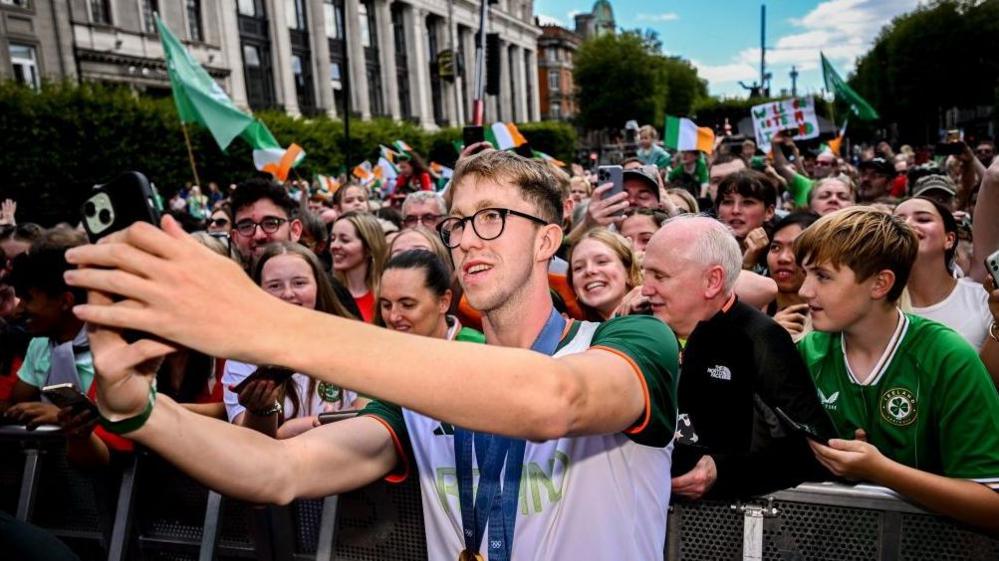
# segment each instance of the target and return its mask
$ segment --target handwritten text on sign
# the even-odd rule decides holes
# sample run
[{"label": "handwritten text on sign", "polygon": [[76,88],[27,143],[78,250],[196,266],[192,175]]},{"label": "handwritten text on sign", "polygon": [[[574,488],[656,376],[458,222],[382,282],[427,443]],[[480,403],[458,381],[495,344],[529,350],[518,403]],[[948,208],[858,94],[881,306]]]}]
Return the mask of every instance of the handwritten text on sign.
[{"label": "handwritten text on sign", "polygon": [[763,151],[769,151],[773,135],[782,131],[796,130],[793,139],[808,139],[817,137],[819,133],[818,123],[815,111],[814,99],[810,97],[794,98],[752,106],[751,111],[757,144]]}]

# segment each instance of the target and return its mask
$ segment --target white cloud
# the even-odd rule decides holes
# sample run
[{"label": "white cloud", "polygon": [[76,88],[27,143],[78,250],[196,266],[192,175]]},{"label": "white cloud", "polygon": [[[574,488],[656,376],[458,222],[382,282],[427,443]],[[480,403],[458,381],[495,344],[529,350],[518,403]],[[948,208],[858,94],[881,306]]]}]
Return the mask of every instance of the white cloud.
[{"label": "white cloud", "polygon": [[[842,74],[851,73],[858,57],[867,52],[880,30],[896,16],[911,11],[925,1],[921,0],[827,0],[820,3],[801,18],[790,19],[790,24],[801,31],[768,40],[767,65],[775,77],[773,88],[780,89],[792,64],[801,72],[818,68],[820,51],[837,65]],[[745,48],[734,56],[730,63],[719,65],[697,65],[701,76],[708,78],[713,88],[715,83],[758,80],[760,47]]]},{"label": "white cloud", "polygon": [[561,19],[554,16],[538,13],[536,17],[540,25],[556,25],[560,26],[565,27],[565,22]]},{"label": "white cloud", "polygon": [[699,77],[707,79],[710,85],[721,83],[730,83],[745,80],[751,81],[758,76],[758,68],[744,62],[736,62],[728,64],[716,65],[710,65],[702,63],[696,60],[690,62],[697,68]]},{"label": "white cloud", "polygon": [[672,12],[666,12],[668,13],[654,14],[647,14],[641,13],[636,16],[637,21],[657,22],[661,23],[664,22],[674,21],[679,19],[679,14]]}]

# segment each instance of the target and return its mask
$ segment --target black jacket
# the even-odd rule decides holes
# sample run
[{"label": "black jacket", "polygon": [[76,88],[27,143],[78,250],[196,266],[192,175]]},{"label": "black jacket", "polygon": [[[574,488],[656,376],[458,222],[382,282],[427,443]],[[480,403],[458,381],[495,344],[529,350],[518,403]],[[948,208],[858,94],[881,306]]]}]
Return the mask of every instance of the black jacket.
[{"label": "black jacket", "polygon": [[831,422],[819,402],[814,384],[789,334],[771,318],[749,306],[736,301],[731,306],[696,326],[683,349],[678,395],[679,412],[688,416],[696,441],[693,447],[687,438],[676,443],[673,476],[678,476],[703,454],[712,455],[719,476],[707,495],[719,498],[741,497],[762,494],[793,486],[803,481],[832,479],[831,475],[818,464],[804,437],[793,433],[774,415],[773,408],[778,407],[796,422],[812,425],[820,435],[834,435]]}]

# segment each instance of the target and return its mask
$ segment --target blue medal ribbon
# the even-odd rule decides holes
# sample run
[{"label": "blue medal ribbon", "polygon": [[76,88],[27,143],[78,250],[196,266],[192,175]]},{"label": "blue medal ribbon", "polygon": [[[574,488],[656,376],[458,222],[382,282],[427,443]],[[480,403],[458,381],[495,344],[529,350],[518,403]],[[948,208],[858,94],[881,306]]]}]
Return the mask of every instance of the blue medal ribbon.
[{"label": "blue medal ribbon", "polygon": [[[478,433],[455,427],[455,456],[464,542],[466,551],[473,552],[479,551],[487,524],[489,528],[488,554],[490,561],[509,561],[511,553],[519,499],[519,490],[526,444],[525,440],[484,433]],[[542,330],[531,349],[549,356],[553,355],[560,341],[566,322],[564,318],[553,308]],[[473,497],[472,453],[473,447],[479,471],[479,481]],[[504,474],[502,488],[500,484],[500,474]]]}]

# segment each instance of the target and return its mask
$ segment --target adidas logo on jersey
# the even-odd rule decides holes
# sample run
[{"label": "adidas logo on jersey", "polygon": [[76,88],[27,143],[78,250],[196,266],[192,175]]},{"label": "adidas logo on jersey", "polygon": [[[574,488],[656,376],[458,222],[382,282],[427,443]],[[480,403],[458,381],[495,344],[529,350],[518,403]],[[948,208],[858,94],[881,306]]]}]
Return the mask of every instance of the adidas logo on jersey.
[{"label": "adidas logo on jersey", "polygon": [[822,406],[829,410],[837,411],[837,407],[836,403],[838,399],[839,395],[838,391],[833,393],[827,397],[821,390],[822,389],[817,389],[818,395]]},{"label": "adidas logo on jersey", "polygon": [[708,373],[710,377],[715,378],[721,380],[731,381],[732,374],[729,368],[723,365],[715,365],[717,366],[708,368]]}]

